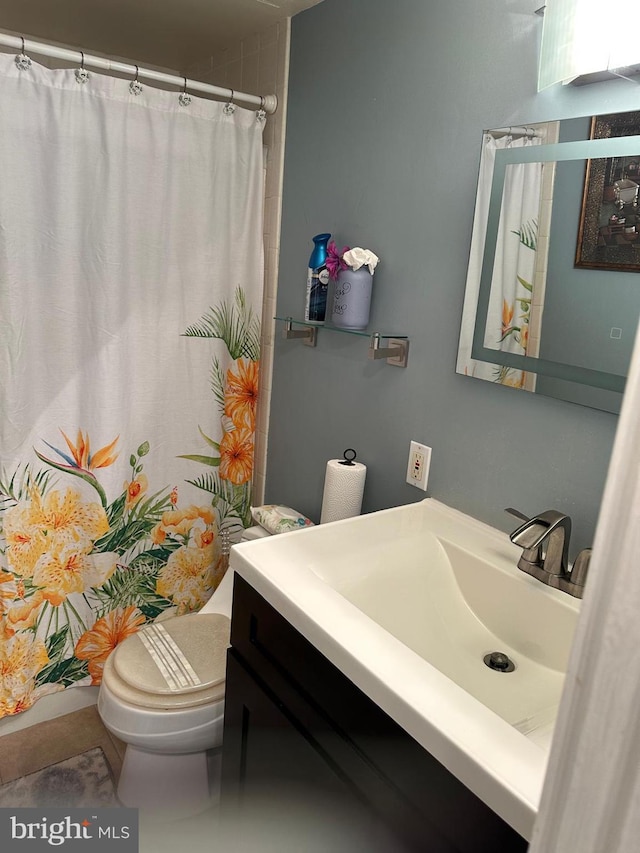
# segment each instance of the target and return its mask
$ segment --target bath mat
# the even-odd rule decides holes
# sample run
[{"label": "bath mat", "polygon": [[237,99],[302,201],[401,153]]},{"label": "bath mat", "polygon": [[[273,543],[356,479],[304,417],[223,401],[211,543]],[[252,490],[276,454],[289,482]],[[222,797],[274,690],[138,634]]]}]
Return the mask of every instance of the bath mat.
[{"label": "bath mat", "polygon": [[0,807],[18,808],[25,807],[58,807],[65,808],[88,807],[118,807],[111,771],[103,750],[98,746],[85,752],[4,784],[0,786]]}]

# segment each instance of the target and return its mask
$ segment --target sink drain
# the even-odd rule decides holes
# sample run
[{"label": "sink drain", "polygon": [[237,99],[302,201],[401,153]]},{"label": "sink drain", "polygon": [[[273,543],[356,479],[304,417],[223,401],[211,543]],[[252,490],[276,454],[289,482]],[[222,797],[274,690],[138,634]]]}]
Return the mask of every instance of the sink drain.
[{"label": "sink drain", "polygon": [[515,665],[507,655],[499,651],[495,651],[483,656],[484,663],[490,668],[496,671],[503,672],[511,672],[515,670]]}]

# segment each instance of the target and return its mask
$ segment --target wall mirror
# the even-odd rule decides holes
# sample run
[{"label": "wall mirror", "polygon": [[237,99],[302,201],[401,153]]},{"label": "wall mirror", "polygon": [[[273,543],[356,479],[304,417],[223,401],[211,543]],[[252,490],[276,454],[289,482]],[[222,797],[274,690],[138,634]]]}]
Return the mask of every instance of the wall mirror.
[{"label": "wall mirror", "polygon": [[619,411],[640,310],[640,111],[602,116],[584,117],[484,132],[477,195],[458,356],[457,373],[613,412]]}]

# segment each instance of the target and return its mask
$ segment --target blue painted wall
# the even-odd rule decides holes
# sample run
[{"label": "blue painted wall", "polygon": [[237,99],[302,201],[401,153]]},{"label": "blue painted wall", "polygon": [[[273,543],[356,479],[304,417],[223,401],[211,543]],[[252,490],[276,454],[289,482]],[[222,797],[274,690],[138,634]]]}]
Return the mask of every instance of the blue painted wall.
[{"label": "blue painted wall", "polygon": [[278,306],[278,314],[302,317],[307,264],[313,235],[330,230],[338,242],[370,248],[382,258],[375,276],[371,327],[411,336],[409,368],[403,370],[366,360],[367,340],[321,330],[316,350],[294,342],[276,341],[267,477],[267,501],[290,505],[319,520],[326,461],[352,446],[368,467],[364,512],[423,499],[424,494],[404,483],[410,438],[434,447],[428,494],[506,531],[514,526],[502,508],[515,505],[528,514],[554,507],[570,513],[575,524],[572,552],[592,541],[617,419],[615,415],[457,375],[455,365],[483,128],[637,108],[637,84],[620,80],[583,87],[557,86],[537,95],[536,70],[541,24],[535,0],[328,0],[293,19]]}]

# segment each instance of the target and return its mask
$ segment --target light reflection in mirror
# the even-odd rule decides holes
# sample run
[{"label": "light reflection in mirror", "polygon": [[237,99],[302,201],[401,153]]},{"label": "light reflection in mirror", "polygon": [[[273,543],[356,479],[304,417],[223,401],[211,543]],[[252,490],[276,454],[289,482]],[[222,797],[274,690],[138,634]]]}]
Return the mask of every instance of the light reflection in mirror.
[{"label": "light reflection in mirror", "polygon": [[[632,199],[632,171],[637,169],[640,184],[640,126],[634,123],[635,114],[622,114],[623,133],[634,135],[603,139],[588,139],[592,122],[587,118],[533,125],[513,131],[485,132],[460,342],[457,372],[611,411],[618,411],[640,308],[640,280],[633,274],[640,269],[640,216],[636,222],[637,195]],[[612,250],[594,245],[596,263],[575,250],[584,241],[587,222],[591,241],[609,237],[612,222],[621,236]],[[589,197],[589,163],[598,195]],[[615,123],[609,122],[607,129],[618,133]]]}]

